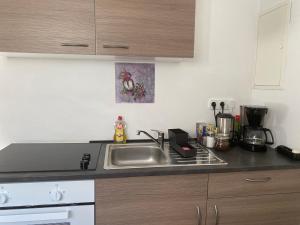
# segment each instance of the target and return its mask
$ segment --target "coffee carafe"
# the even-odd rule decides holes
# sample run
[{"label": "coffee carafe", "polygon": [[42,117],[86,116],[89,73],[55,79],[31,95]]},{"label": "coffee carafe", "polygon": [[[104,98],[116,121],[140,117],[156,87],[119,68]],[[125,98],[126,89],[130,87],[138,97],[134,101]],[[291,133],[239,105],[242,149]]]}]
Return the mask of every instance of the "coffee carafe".
[{"label": "coffee carafe", "polygon": [[242,128],[241,141],[242,147],[248,150],[253,151],[263,151],[267,150],[266,145],[270,145],[274,144],[274,138],[271,130],[263,127],[264,119],[269,109],[265,107],[253,106],[241,106],[241,124]]}]

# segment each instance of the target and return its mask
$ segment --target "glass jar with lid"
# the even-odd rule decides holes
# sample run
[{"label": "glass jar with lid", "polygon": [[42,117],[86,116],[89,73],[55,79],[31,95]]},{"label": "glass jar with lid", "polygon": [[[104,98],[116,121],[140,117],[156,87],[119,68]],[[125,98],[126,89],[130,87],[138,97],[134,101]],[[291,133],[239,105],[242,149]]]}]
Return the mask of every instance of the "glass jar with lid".
[{"label": "glass jar with lid", "polygon": [[230,147],[230,136],[228,135],[217,134],[216,137],[215,149],[219,151],[225,151],[229,149]]}]

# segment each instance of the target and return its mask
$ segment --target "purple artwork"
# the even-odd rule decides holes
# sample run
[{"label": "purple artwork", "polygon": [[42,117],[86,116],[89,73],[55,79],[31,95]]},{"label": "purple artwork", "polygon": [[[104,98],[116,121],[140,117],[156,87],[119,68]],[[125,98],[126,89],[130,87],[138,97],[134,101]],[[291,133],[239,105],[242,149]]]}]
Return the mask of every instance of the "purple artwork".
[{"label": "purple artwork", "polygon": [[115,74],[116,78],[115,82],[116,88],[116,103],[154,103],[155,81],[155,64],[137,63],[115,63]]}]

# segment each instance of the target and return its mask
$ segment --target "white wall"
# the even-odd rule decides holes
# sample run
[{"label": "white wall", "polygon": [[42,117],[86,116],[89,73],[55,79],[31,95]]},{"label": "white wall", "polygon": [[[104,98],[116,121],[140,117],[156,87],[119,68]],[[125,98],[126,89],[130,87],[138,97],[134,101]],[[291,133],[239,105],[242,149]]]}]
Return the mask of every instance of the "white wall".
[{"label": "white wall", "polygon": [[261,1],[260,5],[262,13],[263,12],[279,4],[284,1],[287,1],[285,0],[259,0]]},{"label": "white wall", "polygon": [[116,104],[114,93],[114,62],[97,60],[36,59],[22,58],[12,58],[4,59],[0,64],[0,146],[2,147],[12,142],[86,142],[92,139],[111,139],[113,134],[113,123],[117,115],[123,115],[128,125],[129,138],[138,138],[135,134],[137,129],[143,129],[158,128],[166,131],[170,128],[181,127],[194,135],[194,129],[196,121],[213,121],[212,113],[207,108],[207,102],[209,97],[223,96],[236,98],[237,104],[250,102],[251,88],[256,41],[256,17],[258,10],[258,0],[197,0],[196,37],[196,55],[195,59],[179,63],[156,63],[156,91],[155,104]]},{"label": "white wall", "polygon": [[292,18],[292,22],[289,26],[289,32],[288,49],[286,69],[282,79],[282,90],[253,90],[252,95],[252,99],[253,103],[265,104],[270,108],[270,112],[268,116],[267,126],[271,128],[275,134],[276,145],[281,144],[287,145],[294,148],[300,148],[300,140],[299,136],[300,132],[300,124],[299,120],[300,110],[299,98],[300,94],[300,66],[299,62],[300,56],[300,14],[300,0],[293,0]]}]

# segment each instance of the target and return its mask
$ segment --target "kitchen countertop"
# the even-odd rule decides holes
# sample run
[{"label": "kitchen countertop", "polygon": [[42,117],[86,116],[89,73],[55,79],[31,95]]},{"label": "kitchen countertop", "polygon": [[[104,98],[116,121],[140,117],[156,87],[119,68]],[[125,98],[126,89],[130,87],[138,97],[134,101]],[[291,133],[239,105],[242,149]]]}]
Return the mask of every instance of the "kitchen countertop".
[{"label": "kitchen countertop", "polygon": [[216,155],[226,161],[229,165],[221,166],[198,166],[176,167],[150,168],[135,169],[115,170],[104,170],[103,166],[106,144],[98,144],[101,149],[98,165],[96,171],[53,172],[38,172],[16,173],[0,173],[0,183],[19,182],[51,181],[66,180],[76,180],[104,178],[117,178],[124,177],[147,176],[173,175],[192,174],[215,173],[247,171],[270,170],[291,169],[300,169],[300,161],[294,161],[276,152],[274,149],[270,148],[265,152],[251,152],[244,150],[237,146],[232,148],[226,152],[219,152],[213,151]]}]

